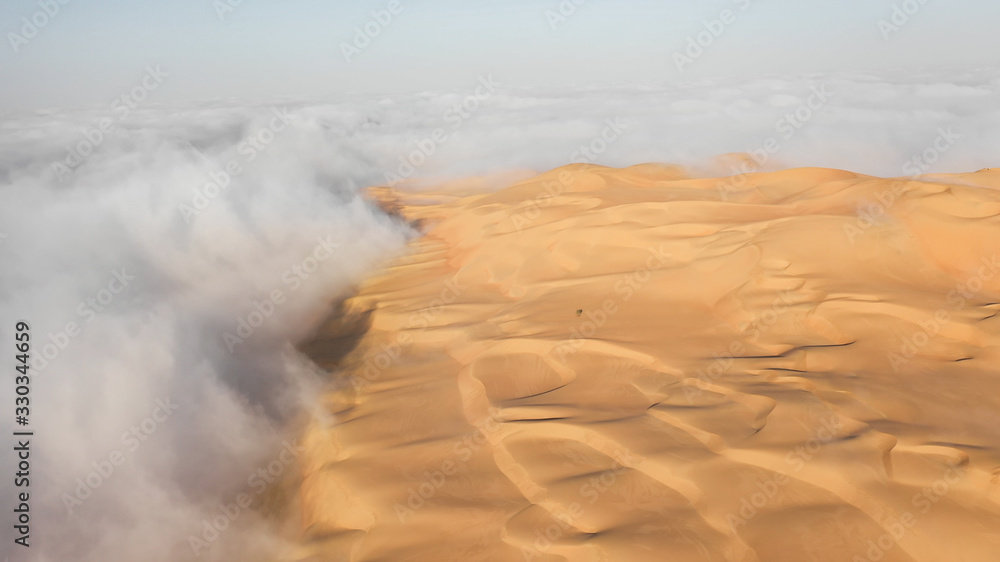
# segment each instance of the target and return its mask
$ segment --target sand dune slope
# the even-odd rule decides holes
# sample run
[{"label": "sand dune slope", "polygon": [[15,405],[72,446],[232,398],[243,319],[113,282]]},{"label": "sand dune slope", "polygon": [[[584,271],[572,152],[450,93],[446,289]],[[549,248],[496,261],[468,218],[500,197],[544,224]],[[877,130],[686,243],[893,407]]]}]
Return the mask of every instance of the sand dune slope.
[{"label": "sand dune slope", "polygon": [[[564,167],[494,193],[447,192],[412,194],[372,190],[381,203],[420,225],[426,233],[361,289],[304,349],[333,374],[324,402],[328,417],[314,420],[305,435],[302,499],[306,529],[299,561],[782,561],[997,562],[1000,551],[1000,171],[894,180],[818,168],[718,179],[688,179],[675,167],[644,165],[622,170],[590,166]],[[331,352],[344,338],[345,319],[363,318],[367,333],[344,359]]]}]

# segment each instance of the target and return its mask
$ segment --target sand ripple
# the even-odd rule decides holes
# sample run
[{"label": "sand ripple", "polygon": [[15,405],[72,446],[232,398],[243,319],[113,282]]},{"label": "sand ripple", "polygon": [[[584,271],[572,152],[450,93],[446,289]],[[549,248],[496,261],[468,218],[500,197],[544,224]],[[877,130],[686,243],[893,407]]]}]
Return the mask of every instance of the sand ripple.
[{"label": "sand ripple", "polygon": [[333,421],[316,419],[307,431],[302,498],[305,533],[300,561],[846,561],[997,562],[1000,547],[1000,171],[894,180],[816,168],[723,179],[686,179],[676,167],[644,166],[622,170],[573,165],[486,195],[455,191],[415,196],[383,189],[374,193],[384,206],[421,225],[427,233],[348,301],[330,326],[353,325],[344,317],[364,318],[367,332],[347,358],[334,361],[322,352],[345,337],[327,329],[307,349],[334,377],[324,401]]}]

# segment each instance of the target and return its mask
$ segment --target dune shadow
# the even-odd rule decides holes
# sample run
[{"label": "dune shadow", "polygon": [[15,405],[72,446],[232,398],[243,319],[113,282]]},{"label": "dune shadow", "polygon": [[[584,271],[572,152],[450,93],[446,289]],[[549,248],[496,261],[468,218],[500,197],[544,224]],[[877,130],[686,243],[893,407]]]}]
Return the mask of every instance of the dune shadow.
[{"label": "dune shadow", "polygon": [[373,309],[359,310],[346,306],[346,301],[341,301],[336,304],[327,317],[318,327],[312,336],[297,345],[298,350],[319,366],[328,372],[332,372],[338,368],[346,357],[357,347],[370,328]]}]

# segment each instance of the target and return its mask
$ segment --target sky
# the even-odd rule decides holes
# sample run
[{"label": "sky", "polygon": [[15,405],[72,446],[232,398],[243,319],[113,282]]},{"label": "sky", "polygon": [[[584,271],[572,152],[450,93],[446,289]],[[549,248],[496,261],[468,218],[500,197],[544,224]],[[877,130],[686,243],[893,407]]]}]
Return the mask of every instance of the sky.
[{"label": "sky", "polygon": [[[462,88],[480,75],[491,74],[507,86],[570,86],[594,84],[673,83],[702,78],[840,72],[919,71],[944,68],[973,69],[996,64],[997,53],[983,46],[993,44],[1000,13],[990,0],[718,0],[697,2],[673,0],[350,0],[7,0],[0,4],[0,28],[5,40],[0,47],[0,112],[106,105],[141,81],[149,64],[170,75],[155,96],[155,102],[202,101],[223,98],[258,100],[286,96],[321,96],[346,92],[393,93]],[[702,31],[703,51],[680,68],[676,59]],[[374,36],[357,36],[367,26]],[[346,44],[358,49],[345,56]]]}]

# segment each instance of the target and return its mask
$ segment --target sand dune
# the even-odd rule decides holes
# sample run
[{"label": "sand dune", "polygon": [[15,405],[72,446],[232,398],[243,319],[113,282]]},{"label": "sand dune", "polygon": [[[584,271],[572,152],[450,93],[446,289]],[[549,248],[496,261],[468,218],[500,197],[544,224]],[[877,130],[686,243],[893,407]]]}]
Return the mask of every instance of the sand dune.
[{"label": "sand dune", "polygon": [[[1000,170],[887,180],[828,169],[801,169],[720,179],[691,179],[679,168],[655,165],[620,169],[575,165],[534,177],[500,191],[481,194],[457,184],[434,192],[370,191],[381,204],[419,225],[425,234],[362,288],[304,349],[333,374],[323,402],[330,417],[313,420],[306,432],[301,496],[305,529],[299,561],[846,561],[997,562],[1000,553]],[[365,335],[346,357],[336,351],[363,330]]]}]

